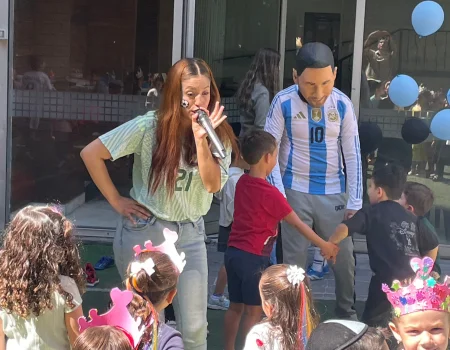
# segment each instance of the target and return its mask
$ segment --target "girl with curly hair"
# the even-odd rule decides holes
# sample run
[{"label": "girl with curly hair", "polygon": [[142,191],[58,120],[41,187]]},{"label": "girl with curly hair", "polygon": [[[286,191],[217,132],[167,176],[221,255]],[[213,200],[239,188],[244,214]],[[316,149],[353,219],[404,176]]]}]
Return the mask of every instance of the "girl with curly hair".
[{"label": "girl with curly hair", "polygon": [[[26,206],[14,217],[6,232],[3,247],[0,251],[0,349],[69,349],[78,335],[78,318],[83,315],[81,306],[82,300],[80,294],[84,291],[85,280],[77,245],[74,240],[72,223],[68,220],[55,208],[44,206]],[[5,335],[8,339],[6,345]]]}]

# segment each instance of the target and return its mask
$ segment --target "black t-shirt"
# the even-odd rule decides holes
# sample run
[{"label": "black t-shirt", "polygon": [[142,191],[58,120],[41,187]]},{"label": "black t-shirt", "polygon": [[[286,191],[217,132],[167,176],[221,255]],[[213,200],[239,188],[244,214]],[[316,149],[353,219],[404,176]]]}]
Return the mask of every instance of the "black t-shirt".
[{"label": "black t-shirt", "polygon": [[411,257],[420,257],[422,253],[430,251],[438,246],[438,239],[435,233],[417,217],[403,208],[401,205],[393,201],[389,200],[362,208],[350,219],[343,222],[349,228],[349,234],[358,233],[366,236],[370,266],[373,272],[379,277],[381,281],[390,285],[394,279],[402,280],[414,276],[410,263]]}]

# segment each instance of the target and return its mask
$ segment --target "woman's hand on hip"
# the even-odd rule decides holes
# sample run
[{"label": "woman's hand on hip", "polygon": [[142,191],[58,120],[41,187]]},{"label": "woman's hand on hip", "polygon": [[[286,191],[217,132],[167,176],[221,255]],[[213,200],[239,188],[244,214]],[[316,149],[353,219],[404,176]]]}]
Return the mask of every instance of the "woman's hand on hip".
[{"label": "woman's hand on hip", "polygon": [[[224,106],[220,106],[219,102],[216,102],[215,107],[211,114],[206,108],[199,108],[208,114],[212,125],[214,129],[218,127],[227,117],[226,115],[223,115]],[[198,122],[198,113],[195,113],[192,117],[192,129],[196,140],[200,140],[205,138],[207,134],[205,130]]]},{"label": "woman's hand on hip", "polygon": [[146,220],[152,215],[150,211],[145,207],[134,200],[133,199],[120,196],[115,200],[111,204],[116,211],[123,216],[127,217],[133,224],[136,224],[135,216],[136,217]]}]

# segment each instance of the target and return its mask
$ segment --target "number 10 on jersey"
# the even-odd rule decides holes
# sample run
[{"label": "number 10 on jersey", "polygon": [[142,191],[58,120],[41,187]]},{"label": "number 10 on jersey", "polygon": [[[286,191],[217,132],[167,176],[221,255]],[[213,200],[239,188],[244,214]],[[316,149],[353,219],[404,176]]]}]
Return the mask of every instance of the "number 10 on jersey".
[{"label": "number 10 on jersey", "polygon": [[311,144],[318,143],[322,143],[324,139],[324,128],[321,126],[317,126],[319,127],[311,127],[310,130],[310,142]]}]

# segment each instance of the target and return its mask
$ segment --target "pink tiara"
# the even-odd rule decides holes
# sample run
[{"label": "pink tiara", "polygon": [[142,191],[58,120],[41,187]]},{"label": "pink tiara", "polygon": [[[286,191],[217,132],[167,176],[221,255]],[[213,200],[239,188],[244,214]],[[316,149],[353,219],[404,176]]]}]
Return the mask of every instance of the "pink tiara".
[{"label": "pink tiara", "polygon": [[133,348],[137,347],[144,333],[146,328],[145,326],[141,326],[142,322],[141,318],[134,319],[129,312],[127,308],[133,298],[133,293],[130,291],[120,291],[117,287],[111,290],[110,295],[113,305],[111,309],[102,315],[98,315],[98,311],[95,309],[90,309],[89,314],[90,319],[88,322],[85,317],[80,317],[78,321],[80,333],[89,328],[99,326],[107,326],[107,325],[116,327],[124,332],[127,336]]},{"label": "pink tiara", "polygon": [[439,284],[430,274],[434,265],[434,261],[428,257],[422,258],[413,258],[410,263],[412,268],[416,275],[412,283],[408,286],[401,286],[400,281],[395,280],[390,288],[385,284],[382,285],[382,289],[387,295],[388,300],[392,304],[396,317],[403,315],[419,311],[432,310],[450,312],[450,280],[447,275],[443,284]]},{"label": "pink tiara", "polygon": [[163,233],[165,240],[161,245],[157,246],[153,246],[152,242],[149,240],[144,243],[144,250],[138,245],[134,246],[135,256],[137,256],[141,253],[147,251],[155,251],[163,253],[168,255],[181,274],[186,264],[184,251],[179,254],[175,246],[175,242],[179,239],[177,233],[166,228],[163,231]]}]

